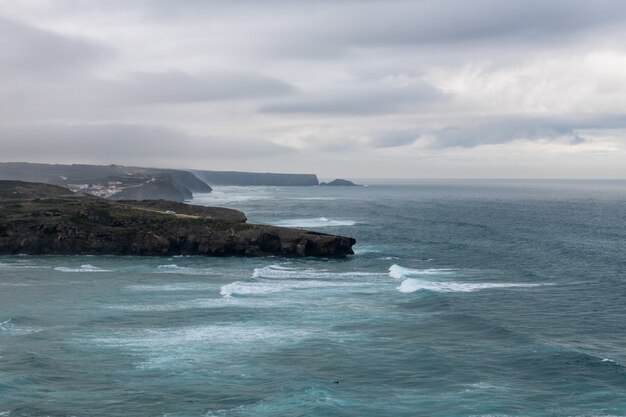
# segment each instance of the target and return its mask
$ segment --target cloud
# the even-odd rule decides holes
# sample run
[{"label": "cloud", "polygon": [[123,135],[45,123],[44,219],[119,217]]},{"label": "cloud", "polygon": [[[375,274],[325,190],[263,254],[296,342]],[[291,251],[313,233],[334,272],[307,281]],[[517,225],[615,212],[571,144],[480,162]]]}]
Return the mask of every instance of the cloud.
[{"label": "cloud", "polygon": [[53,83],[45,76],[32,75],[17,82],[8,80],[0,81],[0,120],[8,121],[23,120],[37,120],[42,117],[68,119],[66,118],[122,117],[136,110],[137,106],[193,104],[233,100],[252,100],[293,95],[296,91],[295,87],[274,78],[251,72],[234,72],[230,73],[216,72],[193,74],[181,71],[167,72],[137,72],[123,75],[120,79],[108,79],[92,77],[88,75],[56,78]]},{"label": "cloud", "polygon": [[4,77],[9,76],[17,77],[30,74],[48,77],[66,73],[74,74],[103,60],[113,54],[113,50],[105,45],[86,39],[61,35],[50,31],[39,29],[33,26],[4,18],[0,16],[0,72]]},{"label": "cloud", "polygon": [[118,94],[132,101],[147,103],[196,102],[235,99],[280,96],[295,93],[295,87],[274,78],[251,72],[213,72],[194,75],[181,71],[158,72],[138,72],[132,73],[122,81],[117,82]]},{"label": "cloud", "polygon": [[69,125],[57,124],[0,125],[0,133],[3,160],[78,161],[100,161],[108,163],[140,163],[151,165],[151,161],[169,159],[206,161],[207,164],[217,159],[244,159],[290,154],[293,149],[262,140],[242,138],[218,138],[188,135],[176,129],[158,126],[106,123],[108,124],[73,124]]},{"label": "cloud", "polygon": [[420,138],[421,134],[419,130],[413,129],[408,130],[392,131],[383,132],[368,140],[368,145],[373,148],[388,148],[408,146],[416,142]]},{"label": "cloud", "polygon": [[427,143],[427,147],[434,148],[461,147],[470,148],[490,144],[499,144],[511,142],[517,140],[546,140],[551,141],[560,140],[572,145],[577,145],[585,142],[584,131],[592,129],[606,130],[626,128],[626,115],[571,115],[548,118],[542,118],[522,116],[513,116],[490,118],[477,121],[471,121],[463,125],[452,126],[429,132],[430,139]]},{"label": "cloud", "polygon": [[383,114],[403,111],[409,108],[413,109],[447,99],[446,95],[435,87],[423,81],[418,81],[410,85],[399,86],[381,83],[375,84],[354,86],[350,88],[338,88],[339,91],[324,91],[320,93],[309,93],[274,104],[270,104],[262,107],[261,111],[267,113],[302,113],[325,114],[354,115]]},{"label": "cloud", "polygon": [[[601,169],[590,153],[607,148],[615,159],[621,159],[625,132],[623,119],[626,51],[626,3],[621,0],[529,0],[522,2],[495,0],[262,0],[192,0],[178,3],[166,0],[59,0],[49,1],[0,2],[0,158],[88,160],[92,162],[181,166],[219,159],[226,170],[233,160],[258,171],[320,167],[319,174],[359,168],[367,177],[374,163],[380,174],[421,172],[411,165],[429,159],[449,168],[465,157],[479,164],[506,159],[511,149],[553,149],[551,165],[566,164],[558,152],[569,152]],[[401,171],[396,161],[405,161]]]}]

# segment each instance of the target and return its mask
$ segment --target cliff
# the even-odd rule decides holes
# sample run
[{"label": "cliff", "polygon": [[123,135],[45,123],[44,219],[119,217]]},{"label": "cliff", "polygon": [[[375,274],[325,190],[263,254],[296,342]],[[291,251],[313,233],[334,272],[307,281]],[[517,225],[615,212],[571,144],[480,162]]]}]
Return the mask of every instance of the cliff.
[{"label": "cliff", "polygon": [[164,201],[114,201],[78,194],[70,195],[62,188],[44,184],[31,184],[13,181],[0,181],[0,254],[46,254],[65,255],[69,254],[158,255],[264,256],[269,255],[338,257],[353,253],[351,248],[356,241],[352,238],[271,226],[247,224],[244,214],[236,210],[222,208],[202,207]]},{"label": "cliff", "polygon": [[236,172],[238,171],[210,171],[192,170],[194,174],[205,182],[212,185],[254,186],[312,186],[320,184],[315,174],[292,174],[270,173]]},{"label": "cliff", "polygon": [[23,163],[0,163],[0,180],[16,180],[38,182],[68,187],[74,191],[79,191],[106,198],[135,200],[150,199],[165,199],[175,201],[183,201],[192,198],[192,193],[207,193],[212,191],[211,187],[192,173],[184,170],[149,168],[115,165],[106,166],[77,164],[72,165]]}]

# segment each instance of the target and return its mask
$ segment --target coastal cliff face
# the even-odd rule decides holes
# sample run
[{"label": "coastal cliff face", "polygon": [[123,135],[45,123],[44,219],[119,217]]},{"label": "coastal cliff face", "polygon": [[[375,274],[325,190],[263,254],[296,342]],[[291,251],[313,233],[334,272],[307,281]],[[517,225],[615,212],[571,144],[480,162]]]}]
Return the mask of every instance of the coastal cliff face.
[{"label": "coastal cliff face", "polygon": [[[164,201],[116,202],[88,196],[63,197],[58,195],[69,191],[62,188],[36,183],[33,188],[41,198],[24,198],[28,193],[28,183],[17,183],[21,190],[20,198],[0,198],[0,254],[67,254],[160,255],[263,256],[267,255],[340,257],[353,253],[352,246],[356,242],[352,238],[271,226],[247,224],[245,214],[233,209],[192,206]],[[17,182],[0,182],[0,195],[11,196]],[[42,194],[48,186],[48,194]]]},{"label": "coastal cliff face", "polygon": [[193,173],[208,184],[216,185],[237,186],[314,186],[319,184],[318,177],[314,174],[292,174],[270,173],[260,173],[227,171],[212,171],[194,170]]},{"label": "coastal cliff face", "polygon": [[212,191],[210,186],[189,171],[182,170],[134,167],[117,165],[105,165],[107,166],[76,164],[72,165],[24,163],[0,163],[0,180],[15,180],[39,182],[56,185],[105,198],[129,200],[160,199],[175,201],[184,201],[192,198],[192,193],[208,193]]}]

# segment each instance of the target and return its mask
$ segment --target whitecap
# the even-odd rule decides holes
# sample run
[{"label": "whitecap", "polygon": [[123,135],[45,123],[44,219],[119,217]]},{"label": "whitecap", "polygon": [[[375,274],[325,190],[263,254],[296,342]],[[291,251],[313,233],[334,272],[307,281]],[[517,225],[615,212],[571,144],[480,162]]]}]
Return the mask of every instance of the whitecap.
[{"label": "whitecap", "polygon": [[[224,354],[238,350],[260,349],[268,344],[276,344],[291,343],[295,340],[301,339],[310,335],[312,330],[306,330],[299,327],[277,326],[263,326],[251,323],[221,325],[215,324],[167,328],[151,328],[120,332],[104,337],[98,335],[87,339],[101,347],[123,348],[128,352],[136,355],[141,359],[137,366],[141,368],[168,367],[172,366],[179,367],[185,362],[195,363],[199,358],[216,355],[223,359]],[[81,339],[79,343],[84,343],[86,339]]]},{"label": "whitecap", "polygon": [[297,198],[293,197],[295,198],[291,198],[291,200],[301,200],[305,201],[309,200],[314,201],[318,201],[336,200],[336,198],[334,197],[303,197]]},{"label": "whitecap", "polygon": [[190,282],[186,283],[174,283],[153,285],[145,284],[129,285],[125,287],[128,291],[149,292],[166,292],[189,291],[205,291],[214,289],[214,285],[206,283]]},{"label": "whitecap", "polygon": [[284,227],[301,228],[315,228],[328,227],[349,226],[353,226],[357,224],[357,222],[353,220],[337,220],[329,219],[325,217],[321,217],[317,218],[308,218],[292,219],[282,220],[271,223],[272,225]]},{"label": "whitecap", "polygon": [[413,278],[407,278],[396,288],[403,293],[411,293],[422,290],[445,293],[446,292],[472,292],[487,289],[510,288],[522,288],[537,287],[544,284],[514,283],[477,283],[446,281],[430,281]]},{"label": "whitecap", "polygon": [[4,263],[0,262],[0,270],[12,270],[33,269],[42,269],[46,267],[44,267],[30,264],[26,263],[29,261],[16,261],[18,262]]},{"label": "whitecap", "polygon": [[111,305],[107,307],[108,309],[130,311],[147,312],[145,311],[160,312],[165,312],[180,311],[192,309],[205,309],[230,306],[230,304],[224,301],[229,301],[223,298],[204,298],[202,299],[194,299],[172,303],[152,304],[125,304]]},{"label": "whitecap", "polygon": [[359,245],[357,244],[353,249],[355,255],[360,255],[368,253],[383,253],[384,251],[381,247],[370,245]]},{"label": "whitecap", "polygon": [[0,322],[0,332],[7,333],[7,334],[17,336],[26,335],[42,331],[42,329],[34,327],[20,326],[15,324],[12,319],[9,319],[4,321]]},{"label": "whitecap", "polygon": [[227,204],[238,203],[257,200],[263,200],[271,198],[267,194],[266,190],[261,187],[257,187],[256,189],[245,187],[231,186],[233,187],[214,187],[212,193],[198,193],[193,195],[193,199],[187,202],[196,205],[212,206],[218,204]]},{"label": "whitecap", "polygon": [[352,271],[346,272],[336,272],[325,270],[309,269],[302,269],[285,267],[278,265],[272,265],[265,267],[255,268],[253,272],[252,278],[272,278],[276,279],[289,278],[300,278],[304,279],[309,278],[327,278],[350,277],[357,277],[378,276],[385,275],[380,273]]},{"label": "whitecap", "polygon": [[160,265],[157,267],[158,273],[170,274],[193,275],[213,275],[214,273],[213,271],[207,268],[201,268],[185,267],[179,266],[175,264],[171,264],[167,265]]},{"label": "whitecap", "polygon": [[432,268],[428,269],[412,269],[403,267],[396,264],[393,264],[389,269],[389,276],[396,279],[400,279],[404,278],[408,276],[423,275],[449,275],[453,273],[453,270],[445,268],[441,269]]},{"label": "whitecap", "polygon": [[280,281],[262,282],[248,282],[238,281],[222,286],[219,293],[224,297],[229,297],[233,295],[256,295],[306,289],[317,288],[346,287],[351,287],[369,285],[365,283],[352,283],[313,280],[278,280]]},{"label": "whitecap", "polygon": [[80,268],[59,267],[55,267],[54,270],[62,272],[113,272],[110,270],[102,269],[93,265],[89,264],[84,264],[86,265],[81,265]]}]

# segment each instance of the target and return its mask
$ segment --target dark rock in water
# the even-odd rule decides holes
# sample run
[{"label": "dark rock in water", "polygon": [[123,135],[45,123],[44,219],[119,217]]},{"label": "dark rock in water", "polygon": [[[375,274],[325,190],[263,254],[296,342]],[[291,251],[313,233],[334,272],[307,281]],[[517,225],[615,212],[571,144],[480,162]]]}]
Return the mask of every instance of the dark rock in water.
[{"label": "dark rock in water", "polygon": [[343,179],[336,179],[327,183],[322,181],[319,185],[324,186],[358,186],[360,185],[354,183],[351,181]]},{"label": "dark rock in water", "polygon": [[247,224],[245,215],[237,210],[222,208],[194,206],[166,201],[113,201],[85,195],[72,194],[60,187],[44,184],[31,184],[14,181],[0,181],[0,254],[48,254],[65,255],[86,254],[105,255],[160,255],[263,256],[269,255],[338,257],[353,254],[352,246],[357,242],[352,238],[273,226]]}]

